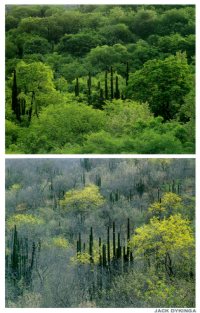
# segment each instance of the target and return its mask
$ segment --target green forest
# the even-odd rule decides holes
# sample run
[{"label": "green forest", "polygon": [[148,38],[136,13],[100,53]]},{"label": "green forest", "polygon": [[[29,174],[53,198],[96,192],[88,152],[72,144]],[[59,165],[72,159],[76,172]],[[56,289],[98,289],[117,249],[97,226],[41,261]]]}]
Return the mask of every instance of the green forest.
[{"label": "green forest", "polygon": [[58,154],[109,154],[122,153],[147,154],[184,153],[191,154],[195,152],[195,5],[41,5],[6,5],[6,152],[10,154],[43,154],[47,153]]},{"label": "green forest", "polygon": [[59,308],[88,307],[149,308],[156,307],[195,308],[195,159],[88,159],[6,159],[6,307],[15,308]]}]

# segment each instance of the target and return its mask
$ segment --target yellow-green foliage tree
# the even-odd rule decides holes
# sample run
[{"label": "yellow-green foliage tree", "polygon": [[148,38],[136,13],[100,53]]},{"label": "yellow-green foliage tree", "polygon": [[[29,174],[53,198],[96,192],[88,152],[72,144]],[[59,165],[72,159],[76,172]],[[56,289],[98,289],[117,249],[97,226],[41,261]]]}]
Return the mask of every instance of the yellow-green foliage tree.
[{"label": "yellow-green foliage tree", "polygon": [[102,195],[100,193],[99,189],[96,185],[93,184],[92,183],[82,189],[72,189],[65,193],[64,199],[60,201],[60,205],[62,206],[64,212],[71,211],[76,215],[80,215],[81,217],[82,222],[84,217],[88,212],[89,212],[99,207],[104,204],[104,199]]},{"label": "yellow-green foliage tree", "polygon": [[151,216],[155,216],[161,219],[161,218],[170,216],[172,214],[180,212],[183,206],[182,202],[182,198],[178,195],[174,193],[170,192],[168,192],[164,194],[161,200],[161,202],[155,202],[149,207],[148,211]]},{"label": "yellow-green foliage tree", "polygon": [[182,218],[181,214],[176,214],[162,220],[156,217],[153,217],[148,224],[145,225],[136,229],[135,234],[132,238],[130,244],[133,249],[135,256],[146,260],[150,267],[152,262],[156,265],[157,269],[161,266],[163,269],[163,265],[168,275],[171,276],[176,275],[177,271],[185,272],[185,274],[190,273],[192,267],[191,262],[194,255],[194,237],[192,229],[190,225],[190,221],[186,219]]},{"label": "yellow-green foliage tree", "polygon": [[12,214],[8,219],[6,224],[8,228],[9,229],[13,229],[15,225],[19,228],[25,226],[30,226],[28,227],[40,225],[44,224],[44,220],[41,218],[31,214]]}]

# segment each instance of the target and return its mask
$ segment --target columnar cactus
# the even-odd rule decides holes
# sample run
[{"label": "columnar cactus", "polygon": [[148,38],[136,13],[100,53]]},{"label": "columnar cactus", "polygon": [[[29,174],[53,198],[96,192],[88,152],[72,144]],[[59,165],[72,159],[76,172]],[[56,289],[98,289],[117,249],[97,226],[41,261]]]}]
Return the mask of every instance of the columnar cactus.
[{"label": "columnar cactus", "polygon": [[111,101],[114,97],[114,93],[113,82],[113,68],[111,65],[111,76],[110,81],[111,95]]},{"label": "columnar cactus", "polygon": [[106,70],[105,75],[105,99],[108,100],[108,85],[107,76],[108,74]]},{"label": "columnar cactus", "polygon": [[130,221],[128,217],[127,226],[127,257],[129,260],[130,250],[129,244],[130,240]]},{"label": "columnar cactus", "polygon": [[118,233],[118,241],[117,254],[117,258],[121,258],[121,250],[120,237],[120,233]]},{"label": "columnar cactus", "polygon": [[102,249],[103,263],[103,267],[106,267],[107,266],[106,253],[106,246],[107,245],[103,244]]},{"label": "columnar cactus", "polygon": [[113,222],[113,256],[115,259],[116,255],[116,247],[115,234],[115,222]]},{"label": "columnar cactus", "polygon": [[93,230],[91,226],[89,241],[89,248],[90,262],[93,263],[94,262],[93,257]]},{"label": "columnar cactus", "polygon": [[101,243],[101,239],[99,236],[99,264],[101,267],[102,263],[102,252]]},{"label": "columnar cactus", "polygon": [[107,251],[108,265],[110,265],[110,230],[108,225],[107,232]]},{"label": "columnar cactus", "polygon": [[118,99],[120,98],[120,93],[118,83],[118,76],[116,76],[116,83],[115,94],[115,98]]},{"label": "columnar cactus", "polygon": [[79,80],[80,79],[76,78],[75,91],[75,96],[79,96]]}]

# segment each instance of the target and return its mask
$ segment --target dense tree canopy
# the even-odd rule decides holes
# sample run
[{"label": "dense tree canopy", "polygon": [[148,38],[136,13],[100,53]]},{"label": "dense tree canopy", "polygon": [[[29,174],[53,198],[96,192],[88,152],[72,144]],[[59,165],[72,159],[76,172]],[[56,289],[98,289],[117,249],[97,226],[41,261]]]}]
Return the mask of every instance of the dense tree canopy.
[{"label": "dense tree canopy", "polygon": [[[7,5],[6,10],[6,137],[7,153],[158,153],[194,153],[195,147],[195,29],[195,5],[78,5],[52,5]],[[92,113],[96,122],[86,132],[82,131],[83,127],[76,131],[72,121],[77,111],[77,102],[87,112],[84,117],[85,122],[81,119],[80,124],[92,121],[86,115]],[[54,129],[56,124],[56,133],[61,135],[56,144],[53,136],[41,151],[40,141],[48,137],[48,129]],[[68,102],[75,106],[67,117],[66,112]],[[30,138],[38,138],[38,144],[26,145]],[[108,113],[107,108],[114,104],[118,107]],[[99,124],[99,113],[101,109],[104,122]],[[68,131],[66,135],[63,119],[67,119]],[[57,120],[59,113],[61,120],[60,127]],[[109,124],[114,126],[118,131],[113,131]],[[129,103],[129,112],[127,117],[127,103]],[[135,109],[140,113],[136,119]],[[47,131],[41,121],[47,125]]]}]

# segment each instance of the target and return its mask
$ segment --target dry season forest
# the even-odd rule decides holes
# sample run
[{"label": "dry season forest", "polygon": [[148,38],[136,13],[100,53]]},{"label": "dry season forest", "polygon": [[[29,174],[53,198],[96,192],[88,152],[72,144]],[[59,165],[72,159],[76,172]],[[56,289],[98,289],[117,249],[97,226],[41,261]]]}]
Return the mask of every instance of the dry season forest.
[{"label": "dry season forest", "polygon": [[64,154],[73,153],[157,153],[194,153],[195,149],[195,78],[195,5],[63,5],[7,5],[6,10],[6,145],[7,153],[60,153]]},{"label": "dry season forest", "polygon": [[141,308],[156,307],[195,307],[195,250],[194,246],[195,218],[195,180],[194,159],[11,159],[6,161],[6,307],[62,307],[137,307]]}]

